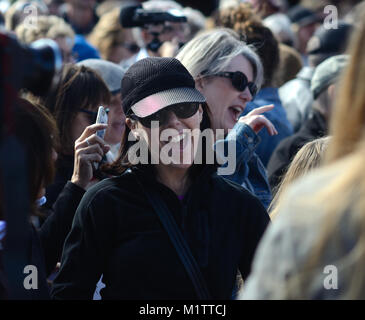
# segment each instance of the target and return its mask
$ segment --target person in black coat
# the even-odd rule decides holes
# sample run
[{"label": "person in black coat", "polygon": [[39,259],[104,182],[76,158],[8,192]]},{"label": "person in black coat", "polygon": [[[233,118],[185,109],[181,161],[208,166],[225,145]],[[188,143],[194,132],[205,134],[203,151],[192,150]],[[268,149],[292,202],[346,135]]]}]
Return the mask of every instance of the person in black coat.
[{"label": "person in black coat", "polygon": [[[40,213],[38,200],[44,198],[45,188],[53,179],[55,168],[54,163],[57,155],[55,151],[58,133],[55,122],[47,110],[42,106],[19,98],[14,116],[15,135],[24,148],[27,164],[27,193],[18,195],[18,200],[24,208],[28,202],[30,204],[29,211],[25,217],[29,223],[22,224],[22,212],[10,212],[6,210],[7,206],[0,207],[0,279],[5,293],[0,293],[5,299],[50,299],[47,278],[54,269],[61,256],[64,241],[70,229],[76,209],[92,176],[92,162],[101,160],[104,151],[97,151],[97,149],[108,151],[108,148],[100,138],[95,136],[96,131],[106,127],[106,125],[97,125],[89,126],[78,139],[75,148],[75,165],[71,180],[67,182],[54,204],[50,214],[40,229],[36,229],[32,222],[31,218]],[[36,267],[38,282],[33,284],[37,290],[28,290],[22,285],[27,274],[23,274],[23,269],[28,265]],[[0,194],[1,204],[7,201],[4,195]],[[7,225],[11,215],[16,215]]]},{"label": "person in black coat", "polygon": [[271,157],[267,167],[268,171],[269,182],[273,191],[275,193],[287,168],[294,157],[301,147],[308,142],[327,135],[328,131],[328,124],[336,89],[335,84],[344,68],[347,64],[348,59],[348,55],[339,55],[330,58],[321,63],[315,70],[311,83],[311,90],[315,100],[312,108],[312,112],[309,118],[302,126],[298,132],[282,141],[275,150]]},{"label": "person in black coat", "polygon": [[[77,210],[72,228],[65,242],[60,270],[53,283],[52,294],[53,299],[92,299],[96,284],[102,274],[105,287],[100,292],[102,299],[198,299],[198,294],[150,200],[157,201],[166,206],[169,216],[173,218],[187,243],[202,275],[212,299],[230,299],[234,290],[238,269],[244,279],[248,276],[256,247],[269,222],[269,216],[257,198],[237,184],[227,180],[217,174],[217,165],[206,161],[205,144],[189,135],[190,130],[209,129],[209,123],[204,104],[205,99],[195,87],[195,81],[183,65],[175,58],[146,58],[134,64],[126,73],[122,82],[123,107],[127,118],[127,127],[122,143],[121,154],[115,165],[116,176],[96,184],[86,192]],[[169,136],[159,140],[160,134]],[[199,163],[197,153],[202,156]]]}]

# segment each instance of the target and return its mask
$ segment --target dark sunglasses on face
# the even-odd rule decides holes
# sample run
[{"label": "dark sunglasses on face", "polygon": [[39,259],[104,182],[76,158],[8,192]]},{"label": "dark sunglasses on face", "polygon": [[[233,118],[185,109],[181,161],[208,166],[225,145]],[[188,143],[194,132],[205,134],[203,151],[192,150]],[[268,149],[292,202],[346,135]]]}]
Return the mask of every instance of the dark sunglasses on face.
[{"label": "dark sunglasses on face", "polygon": [[179,103],[181,104],[176,104],[166,107],[161,110],[146,117],[142,118],[135,116],[137,115],[131,114],[128,116],[135,118],[145,127],[152,128],[152,121],[158,121],[159,127],[163,126],[167,124],[169,120],[169,116],[170,111],[174,113],[176,117],[182,119],[186,119],[192,117],[198,111],[200,103]]},{"label": "dark sunglasses on face", "polygon": [[254,98],[257,92],[257,87],[254,82],[249,82],[245,74],[239,71],[235,71],[237,72],[221,72],[211,75],[214,76],[229,78],[231,81],[232,85],[236,90],[241,92],[245,90],[247,86],[251,94],[252,98]]},{"label": "dark sunglasses on face", "polygon": [[121,46],[125,48],[131,52],[132,53],[137,53],[140,49],[140,48],[137,44],[133,43],[122,43]]},{"label": "dark sunglasses on face", "polygon": [[[96,123],[97,117],[97,112],[92,111],[81,108],[76,109],[80,112],[86,113],[89,117],[90,121],[92,124]],[[106,110],[105,110],[108,115],[109,110],[107,107]]]}]

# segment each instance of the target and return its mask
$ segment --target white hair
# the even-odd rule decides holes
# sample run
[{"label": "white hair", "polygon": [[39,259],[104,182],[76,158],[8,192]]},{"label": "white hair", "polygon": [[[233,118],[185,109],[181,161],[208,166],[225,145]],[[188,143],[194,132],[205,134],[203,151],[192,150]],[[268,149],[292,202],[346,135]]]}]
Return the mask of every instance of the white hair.
[{"label": "white hair", "polygon": [[196,80],[200,75],[207,76],[212,75],[225,70],[225,69],[232,59],[239,55],[241,55],[248,60],[252,67],[254,72],[254,81],[259,90],[263,82],[263,67],[259,57],[255,52],[253,47],[240,40],[238,34],[231,29],[221,28],[217,28],[199,34],[186,44],[184,45],[176,57],[187,69]]}]

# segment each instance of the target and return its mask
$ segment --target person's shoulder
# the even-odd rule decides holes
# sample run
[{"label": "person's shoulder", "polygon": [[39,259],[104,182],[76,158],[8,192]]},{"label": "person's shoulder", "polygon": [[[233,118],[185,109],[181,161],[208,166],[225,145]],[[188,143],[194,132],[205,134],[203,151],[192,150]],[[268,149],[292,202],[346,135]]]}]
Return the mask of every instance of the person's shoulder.
[{"label": "person's shoulder", "polygon": [[260,202],[256,196],[239,184],[222,176],[221,177],[218,173],[214,173],[212,176],[212,180],[215,185],[216,188],[218,188],[222,195],[222,196],[227,195],[227,199],[239,198],[240,200],[248,202],[257,203],[261,203]]},{"label": "person's shoulder", "polygon": [[225,210],[221,210],[221,214],[229,218],[238,219],[243,227],[251,230],[250,232],[254,230],[262,230],[266,227],[270,220],[269,216],[265,208],[259,199],[251,192],[240,185],[219,175],[215,175],[213,179],[217,189],[216,190],[215,195],[219,195],[213,201],[218,201],[220,206],[224,206]]},{"label": "person's shoulder", "polygon": [[130,172],[126,172],[120,175],[108,178],[102,180],[91,187],[87,191],[84,196],[84,197],[88,202],[96,200],[101,198],[104,199],[114,197],[116,197],[133,192],[135,185],[135,180],[133,176]]}]

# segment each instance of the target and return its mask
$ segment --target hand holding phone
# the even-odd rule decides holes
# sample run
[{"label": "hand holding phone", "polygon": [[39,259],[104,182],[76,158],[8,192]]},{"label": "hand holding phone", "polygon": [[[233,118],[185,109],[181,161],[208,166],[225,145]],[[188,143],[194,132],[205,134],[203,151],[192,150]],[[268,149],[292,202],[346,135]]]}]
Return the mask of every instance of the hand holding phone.
[{"label": "hand holding phone", "polygon": [[93,180],[95,169],[95,164],[99,163],[103,158],[106,152],[110,151],[110,147],[104,141],[104,140],[97,136],[96,132],[104,129],[108,126],[104,124],[92,124],[84,129],[83,133],[81,135],[75,142],[75,149],[74,168],[72,176],[71,181],[75,184],[86,190],[90,185]]}]

